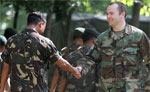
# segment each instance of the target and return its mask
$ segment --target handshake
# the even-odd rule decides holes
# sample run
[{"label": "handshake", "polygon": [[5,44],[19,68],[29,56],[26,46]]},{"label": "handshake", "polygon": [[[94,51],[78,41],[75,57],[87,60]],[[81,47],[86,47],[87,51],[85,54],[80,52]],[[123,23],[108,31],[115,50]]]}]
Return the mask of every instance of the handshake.
[{"label": "handshake", "polygon": [[62,69],[62,70],[71,72],[73,74],[76,79],[80,79],[81,78],[81,74],[82,68],[81,66],[73,67],[69,62],[62,58],[59,58],[56,62],[55,64]]},{"label": "handshake", "polygon": [[74,76],[76,79],[80,79],[81,77],[81,75],[82,67],[78,66],[76,67],[72,67],[74,68],[74,72],[72,72]]}]

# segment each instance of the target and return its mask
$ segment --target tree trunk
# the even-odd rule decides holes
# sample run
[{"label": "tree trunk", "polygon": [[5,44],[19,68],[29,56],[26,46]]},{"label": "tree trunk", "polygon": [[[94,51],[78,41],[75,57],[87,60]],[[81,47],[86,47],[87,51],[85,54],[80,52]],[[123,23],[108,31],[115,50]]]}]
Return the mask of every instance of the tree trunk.
[{"label": "tree trunk", "polygon": [[134,2],[134,4],[132,14],[132,25],[136,27],[139,27],[139,17],[140,9],[142,5],[141,6],[141,1],[137,2]]},{"label": "tree trunk", "polygon": [[51,23],[52,19],[51,18],[52,14],[48,13],[47,18],[47,23],[46,28],[44,33],[44,37],[45,36],[49,38],[51,37]]},{"label": "tree trunk", "polygon": [[46,28],[44,34],[44,36],[49,37],[47,38],[51,38],[51,33],[52,21],[52,17],[54,6],[54,1],[56,0],[50,0],[50,10],[48,14],[47,15],[47,23]]},{"label": "tree trunk", "polygon": [[68,31],[67,36],[67,46],[69,46],[71,42],[71,38],[72,40],[71,35],[72,34],[71,27],[72,15],[72,14],[74,11],[73,7],[69,12],[66,22],[67,22],[66,29],[67,27],[67,33]]},{"label": "tree trunk", "polygon": [[16,29],[17,29],[17,23],[19,12],[19,8],[16,8],[15,11],[14,19],[13,24],[13,28]]}]

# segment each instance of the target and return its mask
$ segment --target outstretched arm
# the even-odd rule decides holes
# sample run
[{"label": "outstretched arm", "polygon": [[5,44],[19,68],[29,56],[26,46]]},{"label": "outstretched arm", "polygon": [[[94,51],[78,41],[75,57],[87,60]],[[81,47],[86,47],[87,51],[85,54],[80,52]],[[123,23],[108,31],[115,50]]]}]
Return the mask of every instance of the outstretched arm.
[{"label": "outstretched arm", "polygon": [[56,62],[56,66],[57,65],[62,69],[65,71],[67,71],[72,72],[76,79],[77,77],[77,79],[81,78],[81,71],[82,69],[78,67],[74,67],[70,64],[64,59],[63,58],[59,58]]}]

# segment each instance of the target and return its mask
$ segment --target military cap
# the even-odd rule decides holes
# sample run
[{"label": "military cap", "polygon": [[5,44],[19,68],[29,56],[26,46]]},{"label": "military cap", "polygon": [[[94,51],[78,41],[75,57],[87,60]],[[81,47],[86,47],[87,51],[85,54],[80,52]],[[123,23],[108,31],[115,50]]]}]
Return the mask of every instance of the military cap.
[{"label": "military cap", "polygon": [[94,37],[97,38],[99,34],[99,32],[94,29],[88,28],[86,28],[84,34],[82,36],[83,42],[85,42],[89,40]]},{"label": "military cap", "polygon": [[99,33],[100,34],[96,29],[90,28],[86,28],[84,34],[85,35],[91,35],[95,37],[98,37]]},{"label": "military cap", "polygon": [[85,32],[85,28],[81,27],[78,27],[74,29],[74,33],[73,37],[74,41],[76,38],[82,38],[83,33]]},{"label": "military cap", "polygon": [[7,40],[5,37],[6,36],[0,35],[0,47],[4,46],[5,44],[6,46]]}]

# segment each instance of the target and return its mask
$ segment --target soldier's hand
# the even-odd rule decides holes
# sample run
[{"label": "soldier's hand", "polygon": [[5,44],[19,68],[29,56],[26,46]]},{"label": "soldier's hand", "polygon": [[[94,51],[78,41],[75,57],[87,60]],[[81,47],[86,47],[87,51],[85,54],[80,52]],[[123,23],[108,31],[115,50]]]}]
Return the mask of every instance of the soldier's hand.
[{"label": "soldier's hand", "polygon": [[78,69],[81,74],[82,71],[82,67],[80,66],[75,67]]},{"label": "soldier's hand", "polygon": [[81,77],[81,75],[82,67],[74,67],[74,71],[73,74],[76,79],[80,79]]}]

